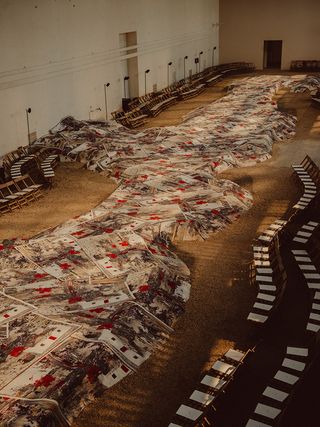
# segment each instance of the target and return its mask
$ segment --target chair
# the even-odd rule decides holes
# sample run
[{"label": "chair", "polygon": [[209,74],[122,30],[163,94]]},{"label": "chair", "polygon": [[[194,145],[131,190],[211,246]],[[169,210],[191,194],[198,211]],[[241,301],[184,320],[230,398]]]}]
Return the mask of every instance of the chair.
[{"label": "chair", "polygon": [[35,200],[39,199],[42,195],[41,191],[42,185],[40,184],[35,184],[31,177],[27,174],[15,180],[14,181],[20,192],[28,193],[31,196],[33,200]]},{"label": "chair", "polygon": [[308,361],[308,348],[302,347],[288,347],[280,369],[278,370],[269,384],[264,390],[262,394],[251,418],[247,422],[246,427],[255,427],[276,425],[280,425],[280,418],[286,407],[286,403],[294,390],[294,388],[297,383],[302,377]]}]

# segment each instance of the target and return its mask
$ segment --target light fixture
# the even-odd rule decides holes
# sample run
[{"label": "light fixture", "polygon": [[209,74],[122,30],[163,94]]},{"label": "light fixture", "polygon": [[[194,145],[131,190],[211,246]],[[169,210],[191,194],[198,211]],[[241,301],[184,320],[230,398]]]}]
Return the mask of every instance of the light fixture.
[{"label": "light fixture", "polygon": [[202,56],[204,52],[202,51],[200,52],[199,53],[199,72],[201,72],[201,54]]},{"label": "light fixture", "polygon": [[212,68],[214,65],[214,51],[216,50],[216,46],[214,46],[212,52]]},{"label": "light fixture", "polygon": [[124,79],[124,98],[127,98],[126,85],[126,81],[129,80],[130,77],[129,76],[125,76]]},{"label": "light fixture", "polygon": [[108,120],[108,116],[107,103],[107,89],[110,85],[109,81],[107,84],[104,84],[104,88],[105,104],[105,110],[106,120]]},{"label": "light fixture", "polygon": [[194,60],[196,67],[196,75],[198,73],[198,69],[199,59],[197,56]]},{"label": "light fixture", "polygon": [[186,78],[186,74],[185,65],[186,61],[188,58],[187,54],[184,58],[184,80]]},{"label": "light fixture", "polygon": [[30,107],[25,110],[26,112],[27,125],[28,137],[28,144],[30,145],[31,143],[30,138],[30,134],[29,119],[29,115],[31,112],[32,111]]},{"label": "light fixture", "polygon": [[170,82],[170,73],[169,75],[170,68],[171,64],[172,66],[172,61],[171,61],[166,65],[168,66],[167,69],[167,86],[169,86]]},{"label": "light fixture", "polygon": [[147,78],[146,77],[147,75],[150,71],[150,69],[146,69],[148,70],[145,70],[145,96],[147,93]]}]

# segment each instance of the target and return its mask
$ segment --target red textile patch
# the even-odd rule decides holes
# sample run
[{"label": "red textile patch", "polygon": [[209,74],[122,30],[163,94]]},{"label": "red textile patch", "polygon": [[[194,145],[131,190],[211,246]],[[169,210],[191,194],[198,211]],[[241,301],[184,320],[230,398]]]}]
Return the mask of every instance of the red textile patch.
[{"label": "red textile patch", "polygon": [[168,285],[171,289],[175,289],[177,285],[177,284],[171,281],[168,281]]},{"label": "red textile patch", "polygon": [[47,276],[47,273],[36,273],[35,275],[34,273],[34,278],[39,279],[43,278]]},{"label": "red textile patch", "polygon": [[19,356],[25,349],[26,348],[22,346],[18,346],[16,347],[15,347],[11,350],[9,354],[11,355],[9,356],[15,357]]},{"label": "red textile patch", "polygon": [[112,233],[113,231],[113,229],[111,228],[107,228],[103,230],[105,234],[106,233]]},{"label": "red textile patch", "polygon": [[104,329],[108,329],[108,330],[112,329],[113,324],[109,322],[107,323],[103,323],[100,325],[99,325],[97,329],[99,330]]},{"label": "red textile patch", "polygon": [[37,288],[36,290],[41,294],[45,293],[49,293],[51,292],[51,288]]},{"label": "red textile patch", "polygon": [[67,270],[71,268],[72,266],[71,264],[67,263],[61,263],[63,264],[59,264],[59,267],[63,270]]},{"label": "red textile patch", "polygon": [[69,304],[73,304],[82,300],[82,297],[78,296],[74,296],[76,297],[71,297],[68,301]]},{"label": "red textile patch", "polygon": [[84,231],[82,230],[79,231],[71,233],[72,235],[76,235],[75,236],[84,234]]},{"label": "red textile patch", "polygon": [[42,377],[34,382],[34,386],[37,388],[38,387],[43,386],[47,387],[51,385],[51,383],[56,379],[51,375],[49,374]]},{"label": "red textile patch", "polygon": [[100,371],[98,367],[96,366],[90,366],[87,370],[87,376],[90,383],[94,383],[97,379],[98,375]]},{"label": "red textile patch", "polygon": [[105,310],[102,308],[98,308],[89,310],[90,312],[94,312],[99,313],[103,312]]},{"label": "red textile patch", "polygon": [[117,258],[117,254],[111,253],[107,253],[106,255],[110,258],[114,259]]}]

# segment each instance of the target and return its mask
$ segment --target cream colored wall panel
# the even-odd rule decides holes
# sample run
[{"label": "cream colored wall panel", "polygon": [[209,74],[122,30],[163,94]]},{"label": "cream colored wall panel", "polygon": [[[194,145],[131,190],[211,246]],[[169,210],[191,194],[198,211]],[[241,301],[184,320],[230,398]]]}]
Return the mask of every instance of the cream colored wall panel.
[{"label": "cream colored wall panel", "polygon": [[220,30],[221,62],[244,61],[254,62],[260,70],[263,66],[263,54],[264,40],[283,40],[282,61],[282,69],[289,69],[292,60],[307,59],[315,59],[320,60],[320,0],[267,0],[263,1],[251,0],[220,0]]},{"label": "cream colored wall panel", "polygon": [[183,56],[189,55],[188,69],[192,66],[195,72],[194,57],[203,51],[202,60],[209,65],[213,46],[218,44],[219,0],[70,0],[0,0],[0,37],[1,41],[0,60],[0,155],[27,143],[25,109],[31,107],[30,130],[42,135],[64,115],[73,115],[80,119],[87,119],[91,110],[91,117],[105,117],[103,84],[110,82],[108,90],[108,113],[120,107],[123,94],[123,67],[120,62],[127,59],[126,49],[119,49],[119,33],[137,31],[137,56],[139,75],[139,93],[144,94],[144,70],[149,68],[148,87],[150,91],[155,83],[159,90],[167,85],[167,63],[173,61],[171,71],[180,80],[183,76]]}]

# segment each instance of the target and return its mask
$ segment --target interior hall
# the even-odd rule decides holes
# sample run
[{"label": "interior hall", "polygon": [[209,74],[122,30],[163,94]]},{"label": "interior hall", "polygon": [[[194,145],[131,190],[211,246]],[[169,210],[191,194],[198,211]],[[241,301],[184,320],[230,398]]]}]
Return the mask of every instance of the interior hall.
[{"label": "interior hall", "polygon": [[320,369],[320,1],[316,0],[91,0],[0,0],[0,364],[0,427],[317,427],[320,423],[317,388]]}]

